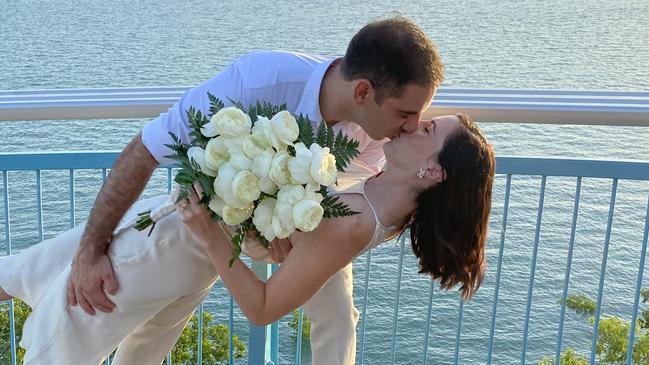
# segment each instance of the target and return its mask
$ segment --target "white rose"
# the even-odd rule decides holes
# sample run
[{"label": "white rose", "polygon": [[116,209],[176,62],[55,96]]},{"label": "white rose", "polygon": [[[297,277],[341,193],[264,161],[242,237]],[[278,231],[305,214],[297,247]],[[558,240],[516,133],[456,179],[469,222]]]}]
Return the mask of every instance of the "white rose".
[{"label": "white rose", "polygon": [[310,166],[313,159],[313,153],[301,142],[294,145],[296,154],[295,157],[291,158],[289,162],[289,170],[294,181],[295,182],[301,184],[318,184],[310,175]]},{"label": "white rose", "polygon": [[212,116],[211,120],[217,133],[225,137],[232,138],[243,137],[250,133],[252,123],[250,117],[241,110],[235,107],[227,107],[220,110]]},{"label": "white rose", "polygon": [[314,230],[318,225],[322,219],[324,210],[317,200],[304,199],[294,204],[292,211],[292,215],[295,226],[303,232],[308,232]]},{"label": "white rose", "polygon": [[241,208],[237,208],[230,206],[226,204],[223,208],[222,218],[225,223],[229,225],[237,225],[242,223],[248,219],[252,214],[254,210],[254,203],[250,203]]},{"label": "white rose", "polygon": [[210,209],[218,215],[222,217],[223,213],[223,209],[225,205],[225,203],[221,198],[217,196],[213,196],[210,201],[208,205]]},{"label": "white rose", "polygon": [[320,187],[318,184],[317,186],[307,185],[305,188],[305,199],[313,200],[319,203],[325,198],[319,192]]},{"label": "white rose", "polygon": [[255,134],[263,135],[271,146],[277,151],[282,151],[287,149],[287,143],[284,143],[274,132],[271,126],[271,120],[263,116],[259,116],[252,129],[252,133]]},{"label": "white rose", "polygon": [[292,116],[288,111],[282,111],[278,113],[271,119],[270,124],[274,133],[279,140],[284,144],[289,145],[293,145],[293,142],[298,138],[299,134],[299,127],[294,116]]},{"label": "white rose", "polygon": [[252,202],[258,198],[259,198],[261,191],[259,185],[259,178],[251,171],[249,170],[239,171],[232,181],[232,189],[237,198],[243,202],[248,203]]},{"label": "white rose", "polygon": [[278,201],[275,206],[272,219],[272,225],[274,233],[277,238],[285,238],[289,237],[291,233],[295,232],[295,226],[293,222],[292,215],[292,204],[282,203]]},{"label": "white rose", "polygon": [[252,160],[244,153],[243,148],[243,138],[227,138],[224,142],[228,149],[230,157],[229,161],[233,166],[239,170],[246,170],[250,169],[251,164]]},{"label": "white rose", "polygon": [[278,204],[283,203],[293,205],[304,198],[306,194],[306,191],[304,187],[300,185],[283,185],[280,189],[277,195]]},{"label": "white rose", "polygon": [[247,136],[243,141],[242,149],[248,158],[253,159],[263,152],[265,150],[272,146],[264,134],[256,134],[252,134]]},{"label": "white rose", "polygon": [[201,171],[207,175],[214,177],[217,175],[217,170],[212,168],[206,164],[206,152],[201,147],[193,146],[188,149],[187,154],[190,161],[194,160],[199,166]]},{"label": "white rose", "polygon": [[206,146],[206,150],[205,159],[206,165],[211,169],[218,170],[223,164],[229,160],[230,155],[226,146],[224,137],[218,136],[220,137],[213,138],[209,140]]},{"label": "white rose", "polygon": [[310,151],[314,156],[310,166],[310,176],[321,185],[330,186],[335,182],[337,176],[337,172],[335,156],[330,153],[328,147],[323,148],[319,145],[314,143],[310,146]]},{"label": "white rose", "polygon": [[269,173],[271,165],[272,160],[274,156],[274,151],[270,148],[264,151],[253,160],[251,165],[251,169],[255,175],[259,178],[259,184],[261,191],[267,194],[273,195],[277,192],[278,188],[276,184],[269,178]]},{"label": "white rose", "polygon": [[290,184],[291,178],[288,163],[291,157],[286,151],[280,151],[275,154],[272,160],[270,168],[269,175],[270,179],[279,186],[283,185]]},{"label": "white rose", "polygon": [[203,125],[200,130],[202,134],[206,137],[214,137],[218,135],[218,133],[215,124],[214,124],[211,119],[210,121]]},{"label": "white rose", "polygon": [[254,211],[253,219],[253,223],[257,229],[262,235],[266,240],[271,241],[276,237],[273,229],[272,222],[273,212],[276,204],[276,200],[271,198],[266,198],[259,203],[257,207]]},{"label": "white rose", "polygon": [[239,171],[230,163],[224,163],[221,167],[213,185],[215,193],[229,205],[236,208],[243,208],[247,204],[239,199],[234,193],[232,189],[232,182]]}]

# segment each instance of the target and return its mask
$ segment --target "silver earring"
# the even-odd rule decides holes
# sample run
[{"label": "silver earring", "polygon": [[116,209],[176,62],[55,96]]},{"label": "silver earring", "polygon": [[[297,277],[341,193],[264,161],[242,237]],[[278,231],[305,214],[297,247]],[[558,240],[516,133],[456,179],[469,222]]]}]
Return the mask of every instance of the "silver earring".
[{"label": "silver earring", "polygon": [[421,168],[422,169],[419,169],[416,175],[418,179],[420,179],[424,177],[425,173],[425,169]]}]

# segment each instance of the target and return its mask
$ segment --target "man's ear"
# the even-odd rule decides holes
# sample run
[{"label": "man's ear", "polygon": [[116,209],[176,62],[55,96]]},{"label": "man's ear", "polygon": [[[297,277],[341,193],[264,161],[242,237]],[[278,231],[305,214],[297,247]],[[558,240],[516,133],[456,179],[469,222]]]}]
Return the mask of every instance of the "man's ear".
[{"label": "man's ear", "polygon": [[440,183],[446,180],[446,172],[439,164],[435,164],[435,165],[427,169],[426,172],[425,177],[430,180],[436,183]]},{"label": "man's ear", "polygon": [[369,80],[361,78],[354,81],[353,86],[353,95],[355,104],[362,105],[369,100],[369,98],[373,97],[373,88],[371,83]]}]

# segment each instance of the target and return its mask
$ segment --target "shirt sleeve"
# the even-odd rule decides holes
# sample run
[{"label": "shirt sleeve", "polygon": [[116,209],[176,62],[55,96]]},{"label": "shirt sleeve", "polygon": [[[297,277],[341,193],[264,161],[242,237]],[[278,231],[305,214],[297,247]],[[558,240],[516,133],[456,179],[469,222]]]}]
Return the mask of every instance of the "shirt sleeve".
[{"label": "shirt sleeve", "polygon": [[214,77],[198,86],[189,90],[166,112],[144,126],[142,132],[142,142],[157,161],[161,164],[170,164],[174,161],[166,157],[173,152],[166,144],[174,144],[170,134],[174,134],[184,143],[190,143],[189,134],[191,130],[188,122],[187,111],[191,106],[204,113],[209,113],[210,106],[208,92],[221,100],[227,106],[234,104],[229,100],[243,100],[244,89],[241,75],[235,61]]}]

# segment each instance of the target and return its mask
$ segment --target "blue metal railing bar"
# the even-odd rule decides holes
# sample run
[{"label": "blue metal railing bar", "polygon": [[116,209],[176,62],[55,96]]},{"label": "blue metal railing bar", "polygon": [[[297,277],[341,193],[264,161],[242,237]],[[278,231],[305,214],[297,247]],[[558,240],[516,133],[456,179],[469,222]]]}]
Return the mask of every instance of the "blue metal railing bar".
[{"label": "blue metal railing bar", "polygon": [[75,209],[75,197],[74,174],[74,169],[69,169],[69,198],[70,204],[69,202],[70,216],[70,228],[74,228],[76,224]]},{"label": "blue metal railing bar", "polygon": [[[3,171],[3,188],[4,210],[5,232],[5,241],[7,245],[7,255],[12,255],[11,227],[10,218],[9,188],[9,179],[7,171]],[[11,365],[16,365],[16,356],[15,327],[14,300],[9,300],[9,327],[10,343],[11,361]]]},{"label": "blue metal railing bar", "polygon": [[402,234],[399,238],[400,253],[398,267],[398,273],[396,285],[396,291],[393,321],[392,343],[391,348],[391,364],[395,363],[396,350],[396,346],[398,319],[398,314],[400,299],[401,284],[402,280],[403,267],[403,263],[405,251],[405,242],[406,234]]},{"label": "blue metal railing bar", "polygon": [[198,332],[197,355],[197,365],[202,365],[203,357],[203,332],[204,322],[203,318],[204,310],[204,305],[202,301],[198,307]]},{"label": "blue metal railing bar", "polygon": [[462,324],[463,316],[464,300],[460,297],[459,303],[458,318],[456,330],[456,336],[454,356],[454,364],[457,365],[459,361],[460,343]]},{"label": "blue metal railing bar", "polygon": [[538,254],[539,241],[540,235],[542,216],[544,203],[546,183],[546,176],[542,176],[541,187],[538,210],[532,258],[530,277],[528,286],[528,290],[526,312],[523,333],[523,347],[521,353],[521,364],[525,364],[526,357],[528,333],[532,302],[533,296],[532,297],[533,292],[537,258]]},{"label": "blue metal railing bar", "polygon": [[502,222],[501,224],[500,239],[497,268],[496,274],[494,294],[492,309],[487,355],[487,364],[490,365],[492,361],[494,336],[495,332],[496,317],[502,267],[503,263],[504,245],[505,240],[510,198],[511,184],[512,175],[508,173],[506,182]]},{"label": "blue metal railing bar", "polygon": [[301,364],[302,356],[301,347],[302,349],[303,321],[303,310],[301,307],[298,311],[297,335],[296,338],[296,347],[295,364],[297,365]]},{"label": "blue metal railing bar", "polygon": [[589,363],[594,365],[595,361],[596,347],[597,343],[602,301],[603,296],[604,284],[606,270],[611,233],[612,224],[617,192],[618,179],[614,179],[612,184],[606,233],[603,252],[602,262],[600,270],[600,276],[598,288],[597,302],[596,307],[591,344]]},{"label": "blue metal railing bar", "polygon": [[563,335],[565,313],[571,269],[573,256],[577,222],[581,190],[582,178],[578,176],[577,181],[574,206],[573,212],[571,232],[569,243],[568,255],[563,290],[561,301],[561,307],[557,340],[557,345],[555,353],[555,361],[558,365],[560,363],[562,339]]},{"label": "blue metal railing bar", "polygon": [[39,241],[43,241],[44,233],[43,220],[42,197],[42,182],[41,178],[42,178],[41,170],[36,170],[36,186],[37,190],[36,194],[37,202],[37,220],[39,237]]},{"label": "blue metal railing bar", "polygon": [[230,295],[229,305],[228,328],[229,328],[228,345],[228,351],[229,355],[228,364],[233,365],[234,363],[234,346],[233,342],[234,324],[234,300]]},{"label": "blue metal railing bar", "polygon": [[431,327],[432,309],[434,286],[434,281],[431,281],[430,285],[429,294],[429,300],[425,332],[424,341],[423,355],[422,364],[426,365],[427,356],[428,352],[429,340]]},{"label": "blue metal railing bar", "polygon": [[646,211],[644,235],[642,246],[635,293],[634,306],[633,305],[632,317],[630,325],[630,332],[627,345],[627,351],[626,364],[628,365],[632,364],[633,356],[633,351],[635,335],[636,322],[638,314],[638,309],[645,262],[647,247],[649,232],[649,198],[648,198]]}]

